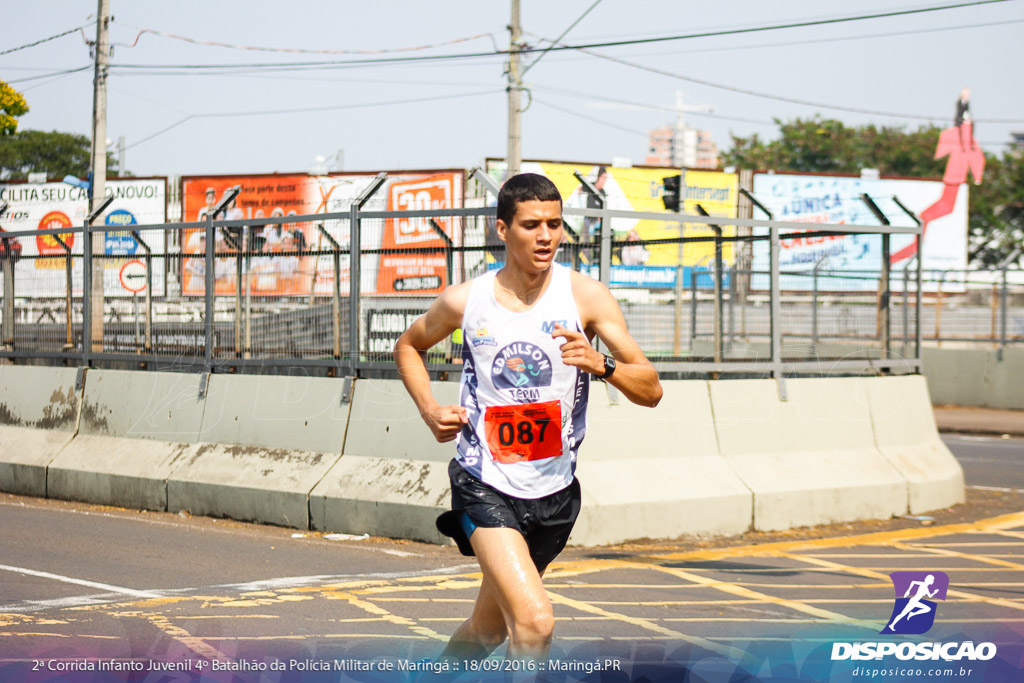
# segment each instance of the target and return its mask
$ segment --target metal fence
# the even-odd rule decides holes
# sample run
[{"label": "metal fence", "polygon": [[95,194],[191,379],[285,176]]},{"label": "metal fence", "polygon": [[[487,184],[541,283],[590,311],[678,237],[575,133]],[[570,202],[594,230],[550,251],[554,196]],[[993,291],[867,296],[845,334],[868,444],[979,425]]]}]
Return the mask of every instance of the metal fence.
[{"label": "metal fence", "polygon": [[[16,239],[53,235],[66,245],[65,255],[14,259],[10,249],[2,259],[1,356],[19,361],[217,371],[314,371],[333,375],[394,376],[390,350],[401,331],[428,308],[442,287],[470,279],[504,263],[504,245],[495,236],[493,207],[386,212],[362,210],[363,196],[345,213],[139,226],[65,229],[5,234]],[[619,300],[631,334],[661,371],[682,376],[740,373],[762,375],[852,373],[918,368],[921,343],[987,343],[1002,347],[1024,341],[1024,285],[1011,283],[1004,272],[925,273],[916,268],[892,272],[888,265],[888,236],[893,233],[919,234],[919,228],[815,225],[815,232],[872,235],[883,242],[879,271],[842,271],[822,262],[800,272],[779,268],[779,254],[787,239],[807,238],[807,225],[749,219],[565,208],[566,239],[557,256],[559,262],[607,283]],[[428,352],[428,366],[439,374],[459,370],[462,343],[457,333]],[[636,226],[642,221],[657,221],[678,235],[657,240],[638,240]],[[767,255],[767,268],[752,267],[755,248]],[[132,240],[131,254],[109,248],[119,240]],[[385,230],[401,237],[392,248],[382,246]],[[92,240],[93,250],[82,250],[84,239]]]}]

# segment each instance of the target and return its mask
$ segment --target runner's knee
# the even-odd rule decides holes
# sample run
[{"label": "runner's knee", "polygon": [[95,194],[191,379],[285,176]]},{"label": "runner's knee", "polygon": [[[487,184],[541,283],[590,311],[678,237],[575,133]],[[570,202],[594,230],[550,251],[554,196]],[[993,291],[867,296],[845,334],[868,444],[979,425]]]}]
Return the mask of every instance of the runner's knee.
[{"label": "runner's knee", "polygon": [[538,646],[550,644],[554,627],[554,614],[549,610],[534,610],[515,619],[511,629],[513,640],[520,645],[531,645]]}]

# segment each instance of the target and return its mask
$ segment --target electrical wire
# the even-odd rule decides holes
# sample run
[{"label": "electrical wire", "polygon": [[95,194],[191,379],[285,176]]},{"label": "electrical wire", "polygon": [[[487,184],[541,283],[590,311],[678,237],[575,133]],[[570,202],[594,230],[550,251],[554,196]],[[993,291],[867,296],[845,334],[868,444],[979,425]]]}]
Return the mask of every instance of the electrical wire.
[{"label": "electrical wire", "polygon": [[93,65],[87,65],[81,67],[28,77],[8,81],[8,83],[19,83],[54,77],[67,75],[93,69]]},{"label": "electrical wire", "polygon": [[[717,30],[667,36],[626,40],[593,42],[579,45],[558,45],[546,47],[533,47],[525,46],[515,51],[521,55],[536,52],[578,50],[655,43],[798,28],[911,15],[1006,2],[1012,0],[974,0],[974,1],[845,17],[794,22],[764,26]],[[165,65],[143,64],[115,64],[110,66],[125,69],[190,69],[312,67],[332,67],[342,65],[378,64],[492,57],[506,57],[510,50],[495,50],[490,52],[485,52],[381,58],[361,60],[311,61],[307,62],[227,64],[187,64]]]},{"label": "electrical wire", "polygon": [[224,118],[318,112],[319,111],[330,111],[411,104],[443,100],[448,100],[503,93],[505,90],[489,90],[468,93],[450,94],[427,97],[377,102],[297,108],[258,111],[214,112],[191,114],[168,126],[152,134],[125,146],[126,150],[138,146],[191,120],[205,118]]},{"label": "electrical wire", "polygon": [[[900,113],[830,104],[761,92],[714,82],[677,73],[600,53],[589,49],[577,48],[581,52],[608,61],[664,76],[713,88],[760,98],[825,109],[887,117],[929,121],[944,121],[945,117],[929,115]],[[977,118],[975,122],[986,123],[1024,123],[1024,119]]]},{"label": "electrical wire", "polygon": [[[679,114],[679,109],[666,105],[648,104],[638,105],[634,102],[570,90],[564,88],[539,85],[530,83],[527,88],[552,95],[571,97],[590,100],[594,100],[666,112],[675,114]],[[724,115],[711,112],[686,111],[686,115],[692,115],[752,124],[774,126],[774,121],[760,120]]]},{"label": "electrical wire", "polygon": [[[633,57],[648,56],[661,56],[710,53],[782,47],[806,46],[807,45],[895,37],[961,30],[994,27],[1000,27],[1013,24],[1024,23],[1024,19],[1013,19],[1000,21],[912,30],[904,30],[889,32],[848,36],[770,43],[746,44],[718,47],[699,48],[695,49],[641,54],[634,54]],[[523,34],[548,42],[544,37],[529,31]]]},{"label": "electrical wire", "polygon": [[84,24],[86,25],[76,27],[55,35],[45,38],[20,46],[2,51],[0,51],[0,56],[12,53],[46,43],[82,30],[92,24]]},{"label": "electrical wire", "polygon": [[598,118],[585,115],[573,110],[561,107],[550,103],[540,99],[534,98],[533,102],[552,109],[595,123],[639,136],[649,140],[649,133],[640,131],[615,124]]},{"label": "electrical wire", "polygon": [[398,53],[427,50],[489,37],[494,41],[493,33],[484,33],[437,43],[410,47],[372,50],[341,50],[298,48],[284,48],[233,44],[216,41],[207,41],[153,29],[140,27],[129,24],[122,24],[139,31],[132,43],[111,43],[115,45],[125,47],[136,47],[142,35],[151,34],[196,45],[210,46],[241,50],[280,53],[358,55]]}]

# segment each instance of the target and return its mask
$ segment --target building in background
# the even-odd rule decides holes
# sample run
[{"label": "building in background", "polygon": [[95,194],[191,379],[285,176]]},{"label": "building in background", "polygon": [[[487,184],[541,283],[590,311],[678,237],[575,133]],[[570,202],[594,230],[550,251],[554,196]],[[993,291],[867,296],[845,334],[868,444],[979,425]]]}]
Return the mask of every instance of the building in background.
[{"label": "building in background", "polygon": [[645,164],[677,168],[700,169],[718,169],[718,153],[717,146],[711,137],[710,131],[693,129],[685,126],[667,125],[650,131],[648,154],[645,160]]}]

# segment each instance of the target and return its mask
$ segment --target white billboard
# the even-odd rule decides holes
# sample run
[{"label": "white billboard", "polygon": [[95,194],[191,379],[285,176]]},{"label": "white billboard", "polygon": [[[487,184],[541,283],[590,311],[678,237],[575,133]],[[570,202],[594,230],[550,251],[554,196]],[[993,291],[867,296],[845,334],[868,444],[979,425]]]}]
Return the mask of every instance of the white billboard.
[{"label": "white billboard", "polygon": [[[914,226],[914,221],[896,204],[896,199],[918,216],[942,196],[944,185],[941,181],[841,176],[760,173],[754,175],[753,194],[779,221],[807,223],[809,231],[818,223],[862,225],[881,225],[861,197],[868,194],[894,226]],[[826,257],[821,266],[821,271],[848,271],[846,278],[822,278],[818,284],[820,289],[875,291],[882,262],[880,235],[820,235],[787,240],[781,243],[780,267],[783,272],[811,271],[819,260]],[[953,212],[927,224],[923,240],[923,269],[928,270],[962,270],[967,268],[967,212],[968,188],[960,186]],[[914,236],[897,234],[890,238],[892,289],[902,289],[902,270],[912,263]],[[768,242],[759,240],[754,247],[754,271],[767,271],[769,267]],[[814,283],[807,276],[783,276],[782,288],[788,290],[810,290]],[[755,209],[754,218],[765,218]]]},{"label": "white billboard", "polygon": [[[104,289],[106,296],[132,296],[121,284],[119,273],[126,260],[143,257],[146,251],[132,236],[130,226],[166,223],[166,178],[108,179],[105,186],[106,196],[115,198],[92,227],[116,226],[122,228],[104,234],[104,259]],[[82,227],[88,212],[88,197],[85,189],[62,183],[50,182],[42,183],[11,182],[0,184],[0,203],[8,202],[8,212],[0,220],[0,227],[9,232]],[[65,249],[53,235],[17,238],[21,245],[21,257],[15,268],[15,290],[18,297],[62,297],[66,290],[66,268]],[[66,233],[61,238],[75,256],[73,272],[73,296],[82,296],[82,233]],[[164,254],[166,241],[164,231],[144,231],[141,236],[155,256]],[[153,258],[153,295],[164,295],[164,258]]]}]

